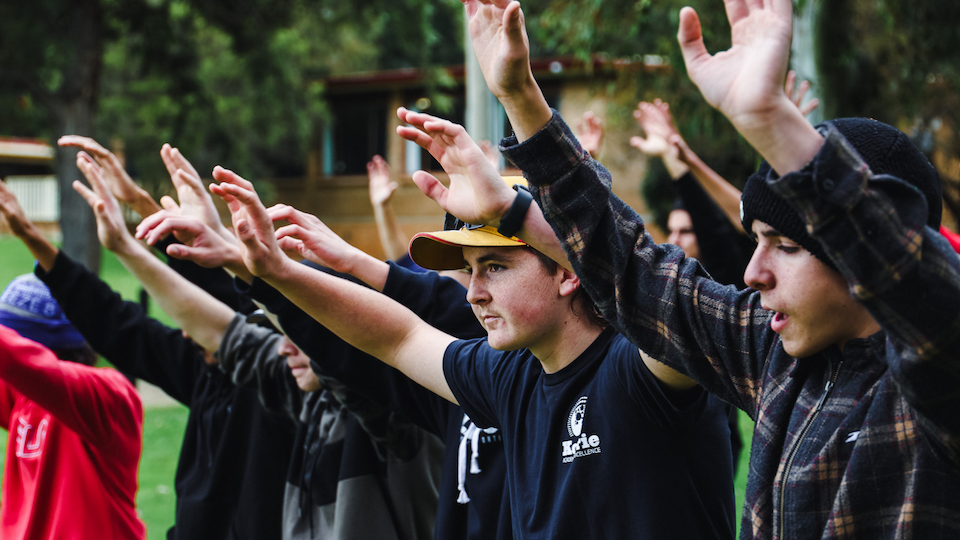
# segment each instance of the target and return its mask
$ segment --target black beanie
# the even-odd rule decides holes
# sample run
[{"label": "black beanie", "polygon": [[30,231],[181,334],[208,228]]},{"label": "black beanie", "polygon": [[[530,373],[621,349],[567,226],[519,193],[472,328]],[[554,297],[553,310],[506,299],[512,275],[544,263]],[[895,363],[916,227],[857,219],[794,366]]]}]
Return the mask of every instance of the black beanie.
[{"label": "black beanie", "polygon": [[[939,175],[933,166],[905,134],[893,127],[875,120],[862,118],[841,118],[830,122],[847,140],[857,152],[875,175],[886,174],[900,179],[919,189],[928,202],[928,217],[927,224],[935,229],[939,229],[942,213],[942,195]],[[753,220],[759,220],[769,225],[807,250],[831,268],[837,270],[819,242],[810,236],[801,217],[793,207],[769,188],[766,179],[771,169],[765,160],[746,183],[741,200],[741,219],[745,230],[750,233]],[[827,125],[826,121],[816,127],[824,129]]]}]

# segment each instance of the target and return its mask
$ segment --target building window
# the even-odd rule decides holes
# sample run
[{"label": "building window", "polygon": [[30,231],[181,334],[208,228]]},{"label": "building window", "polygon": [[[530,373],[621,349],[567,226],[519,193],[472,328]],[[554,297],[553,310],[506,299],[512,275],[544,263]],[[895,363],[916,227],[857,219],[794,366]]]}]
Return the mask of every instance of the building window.
[{"label": "building window", "polygon": [[387,96],[383,94],[369,94],[330,99],[334,120],[324,128],[324,175],[366,175],[366,165],[374,155],[384,156],[386,152],[386,130]]}]

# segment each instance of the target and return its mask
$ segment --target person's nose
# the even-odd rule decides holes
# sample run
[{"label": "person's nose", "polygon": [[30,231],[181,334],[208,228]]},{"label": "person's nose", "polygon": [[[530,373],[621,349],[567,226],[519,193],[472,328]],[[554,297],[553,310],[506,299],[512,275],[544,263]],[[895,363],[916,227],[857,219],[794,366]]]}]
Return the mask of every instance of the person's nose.
[{"label": "person's nose", "polygon": [[766,255],[758,245],[744,273],[744,281],[747,286],[759,291],[769,290],[775,286],[775,278]]},{"label": "person's nose", "polygon": [[674,231],[671,231],[668,237],[667,242],[668,243],[676,245],[679,245],[680,233],[680,232],[676,230],[672,230]]},{"label": "person's nose", "polygon": [[485,285],[475,272],[471,277],[466,298],[469,303],[473,305],[481,305],[489,301],[489,295]]}]

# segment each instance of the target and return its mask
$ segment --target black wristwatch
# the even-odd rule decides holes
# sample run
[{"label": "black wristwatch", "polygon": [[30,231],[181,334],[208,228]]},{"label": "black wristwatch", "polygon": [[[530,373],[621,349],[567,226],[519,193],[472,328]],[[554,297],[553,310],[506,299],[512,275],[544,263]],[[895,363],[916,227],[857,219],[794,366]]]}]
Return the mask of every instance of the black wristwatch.
[{"label": "black wristwatch", "polygon": [[515,183],[512,188],[518,192],[508,212],[503,217],[497,230],[500,234],[506,237],[514,237],[521,229],[526,215],[533,200],[532,196],[526,187]]}]

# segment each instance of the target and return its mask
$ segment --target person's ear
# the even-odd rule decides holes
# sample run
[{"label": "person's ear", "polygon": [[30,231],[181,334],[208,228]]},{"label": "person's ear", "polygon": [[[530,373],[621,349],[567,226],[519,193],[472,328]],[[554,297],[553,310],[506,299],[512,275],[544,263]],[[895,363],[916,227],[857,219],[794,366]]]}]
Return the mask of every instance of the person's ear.
[{"label": "person's ear", "polygon": [[560,286],[559,291],[561,296],[568,296],[573,294],[581,286],[579,278],[577,277],[575,273],[563,267],[558,265],[558,275],[560,282]]}]

